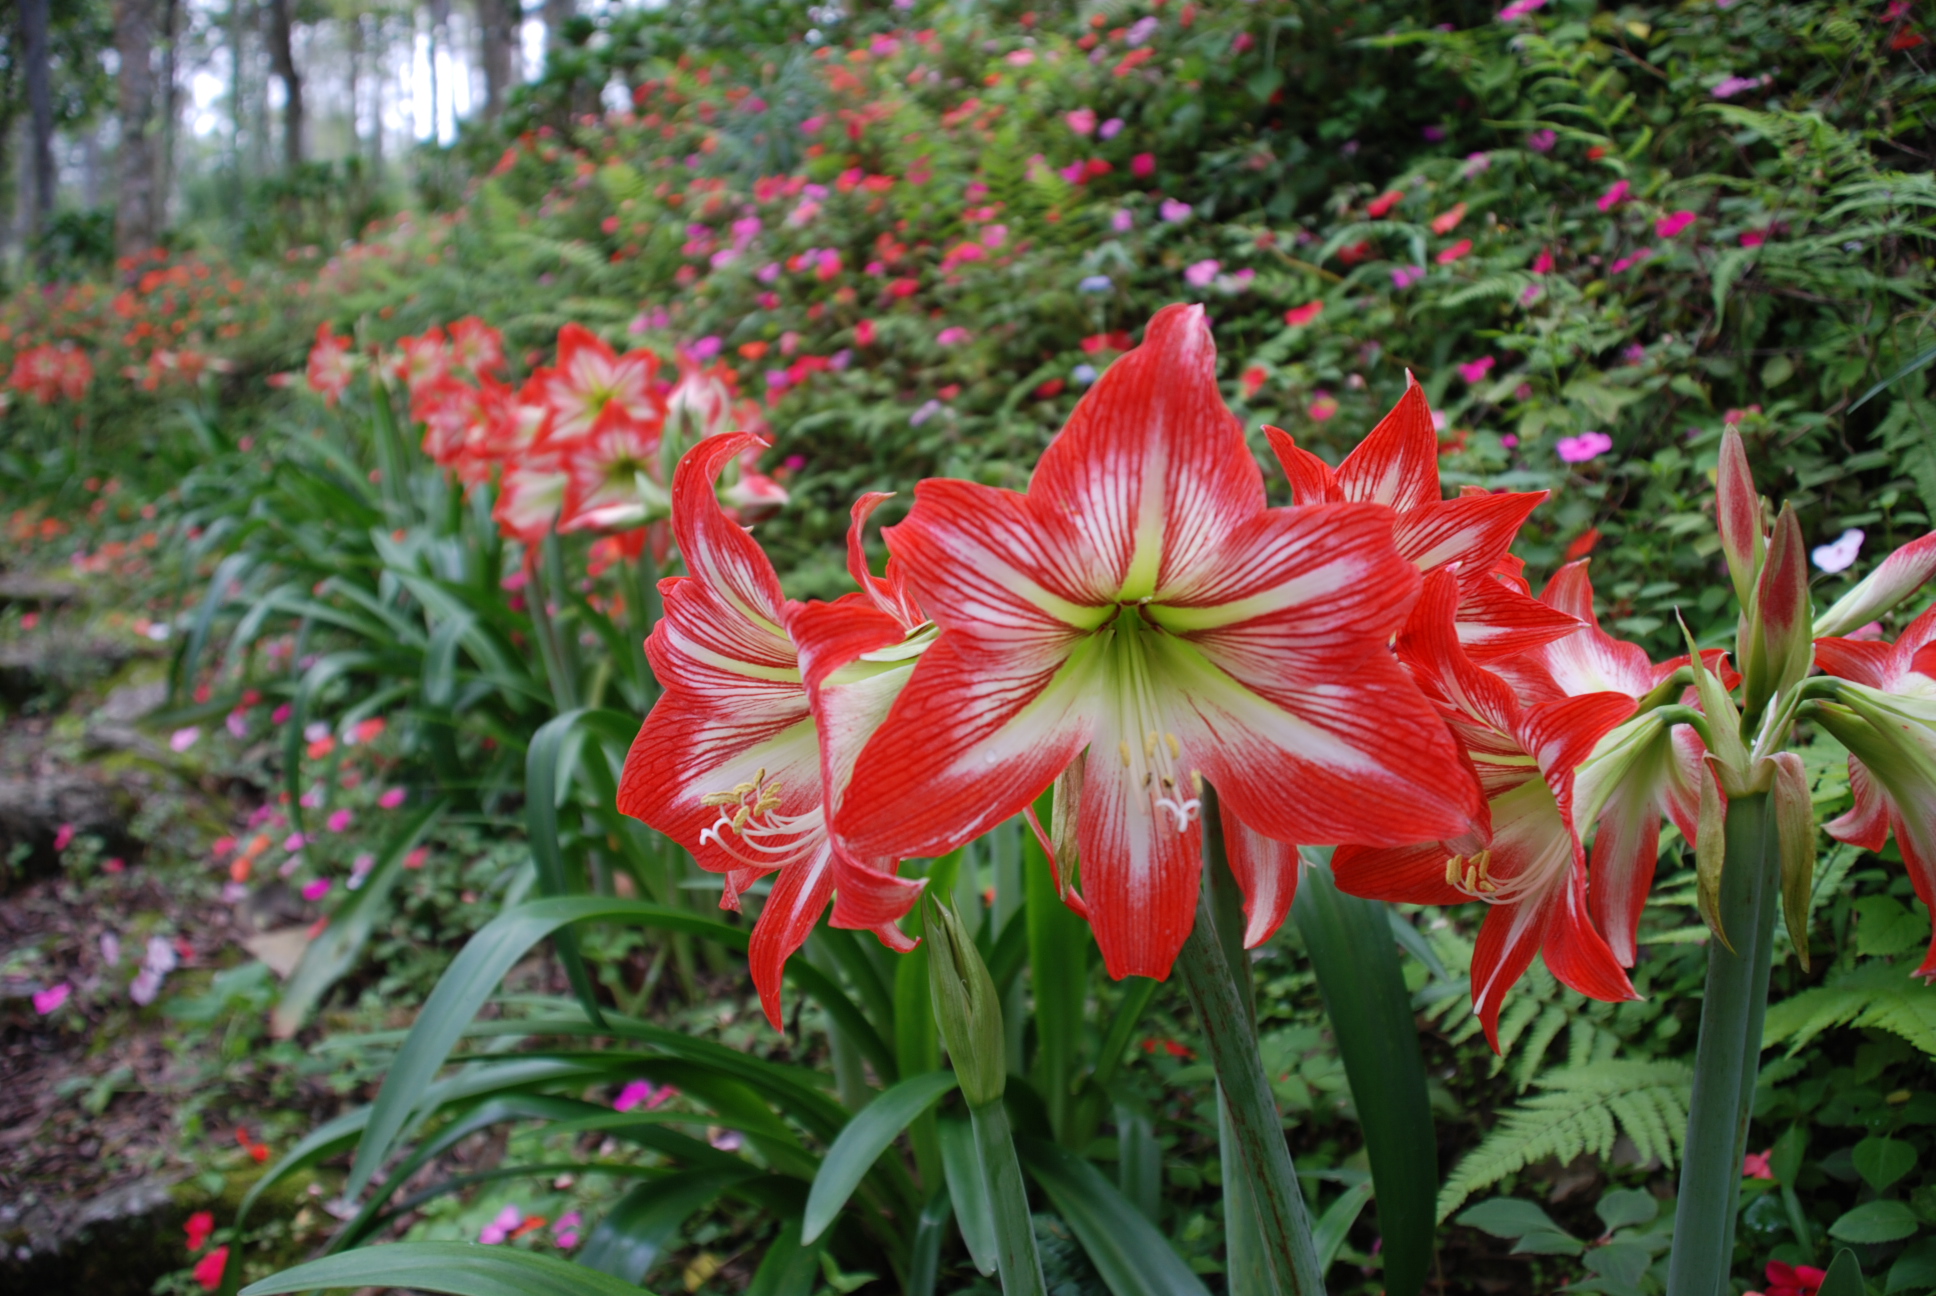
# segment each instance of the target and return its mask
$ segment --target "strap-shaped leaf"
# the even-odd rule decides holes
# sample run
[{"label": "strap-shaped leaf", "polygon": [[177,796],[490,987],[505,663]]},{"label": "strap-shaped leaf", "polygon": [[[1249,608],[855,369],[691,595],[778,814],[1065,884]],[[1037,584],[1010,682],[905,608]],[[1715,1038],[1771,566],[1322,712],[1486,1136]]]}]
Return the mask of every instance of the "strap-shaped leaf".
[{"label": "strap-shaped leaf", "polygon": [[831,1225],[875,1162],[914,1119],[931,1108],[944,1095],[957,1087],[952,1071],[934,1071],[905,1080],[878,1096],[849,1122],[828,1151],[814,1179],[803,1222],[802,1238],[812,1243]]},{"label": "strap-shaped leaf", "polygon": [[1313,1228],[1313,1244],[1318,1253],[1320,1269],[1327,1271],[1336,1258],[1351,1228],[1372,1196],[1373,1184],[1367,1179],[1346,1189],[1321,1215]]},{"label": "strap-shaped leaf", "polygon": [[[532,851],[540,892],[547,896],[565,896],[570,890],[558,841],[559,771],[569,741],[588,717],[587,709],[576,709],[555,717],[539,728],[527,749],[525,810],[528,840]],[[553,946],[581,1007],[592,1022],[603,1022],[592,979],[583,961],[572,929],[568,925],[553,934]]]},{"label": "strap-shaped leaf", "polygon": [[1024,1165],[1048,1195],[1058,1213],[1067,1221],[1114,1296],[1209,1296],[1206,1288],[1156,1228],[1087,1161],[1054,1143],[1017,1136],[1014,1143]]},{"label": "strap-shaped leaf", "polygon": [[743,1169],[685,1171],[637,1185],[616,1203],[591,1233],[577,1258],[580,1265],[606,1273],[637,1286],[690,1217],[707,1207],[728,1188],[760,1173],[750,1166]]},{"label": "strap-shaped leaf", "polygon": [[997,1269],[997,1243],[993,1213],[972,1127],[966,1118],[943,1117],[937,1124],[946,1182],[962,1237],[975,1267],[983,1276],[993,1276]]},{"label": "strap-shaped leaf", "polygon": [[799,1223],[789,1221],[769,1246],[746,1292],[746,1296],[810,1296],[820,1273],[820,1246],[802,1245]]},{"label": "strap-shaped leaf", "polygon": [[241,1296],[263,1296],[330,1289],[391,1288],[461,1296],[641,1296],[638,1285],[550,1256],[508,1247],[459,1242],[416,1242],[359,1249],[303,1264],[246,1287]]},{"label": "strap-shaped leaf", "polygon": [[1437,1165],[1436,1139],[1416,1025],[1386,904],[1340,893],[1323,864],[1307,863],[1292,910],[1319,983],[1360,1118],[1376,1192],[1379,1230],[1383,1238],[1384,1283],[1391,1296],[1417,1296],[1431,1270],[1436,1222]]},{"label": "strap-shaped leaf", "polygon": [[941,1249],[952,1214],[948,1187],[945,1183],[931,1195],[918,1220],[911,1251],[907,1290],[908,1296],[934,1296],[939,1275]]}]

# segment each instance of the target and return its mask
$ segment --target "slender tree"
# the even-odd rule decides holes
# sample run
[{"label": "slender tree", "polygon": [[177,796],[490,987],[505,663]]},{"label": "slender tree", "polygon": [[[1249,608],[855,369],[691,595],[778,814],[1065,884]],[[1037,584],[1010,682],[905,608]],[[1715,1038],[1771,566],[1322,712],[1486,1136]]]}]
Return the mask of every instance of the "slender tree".
[{"label": "slender tree", "polygon": [[30,118],[29,135],[29,159],[32,189],[27,218],[27,231],[30,237],[40,235],[51,218],[54,205],[56,177],[52,147],[54,120],[51,78],[49,0],[20,0],[20,24]]},{"label": "slender tree", "polygon": [[576,0],[541,0],[546,35],[545,48],[548,57],[563,45],[565,38],[565,27],[577,12]]},{"label": "slender tree", "polygon": [[293,45],[293,20],[291,0],[267,0],[268,48],[273,71],[284,87],[283,153],[285,170],[292,174],[302,163],[304,151],[304,116],[303,83],[295,61]]},{"label": "slender tree", "polygon": [[154,55],[156,46],[158,7],[156,0],[117,0],[115,7],[115,41],[119,59],[118,106],[120,129],[116,202],[116,253],[122,259],[134,258],[156,244],[161,228],[161,170],[157,159],[162,132],[157,113]]},{"label": "slender tree", "polygon": [[520,20],[522,16],[517,0],[475,0],[475,12],[480,34],[481,60],[485,83],[484,117],[494,121],[505,108],[511,90],[518,83]]}]

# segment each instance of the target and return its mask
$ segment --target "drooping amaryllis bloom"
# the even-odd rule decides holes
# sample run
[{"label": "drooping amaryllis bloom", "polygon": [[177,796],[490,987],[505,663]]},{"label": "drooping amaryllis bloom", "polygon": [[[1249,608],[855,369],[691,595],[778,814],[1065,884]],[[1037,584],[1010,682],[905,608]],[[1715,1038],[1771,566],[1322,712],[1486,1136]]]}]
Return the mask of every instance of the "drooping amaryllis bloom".
[{"label": "drooping amaryllis bloom", "polygon": [[1519,572],[1522,565],[1507,552],[1521,525],[1548,493],[1476,493],[1442,500],[1438,468],[1438,439],[1423,387],[1407,374],[1407,388],[1395,407],[1334,470],[1280,429],[1265,427],[1266,434],[1291,483],[1298,506],[1344,501],[1385,504],[1398,514],[1393,533],[1399,552],[1425,573],[1457,564],[1461,596],[1458,617],[1459,638],[1473,658],[1486,662],[1512,656],[1574,631],[1577,622],[1534,599]]},{"label": "drooping amaryllis bloom", "polygon": [[315,342],[309,355],[306,376],[311,389],[323,395],[327,404],[333,407],[348,386],[354,371],[354,362],[351,356],[351,339],[334,334],[328,322],[318,325]]},{"label": "drooping amaryllis bloom", "polygon": [[1345,845],[1334,854],[1333,869],[1340,889],[1368,898],[1448,905],[1479,899],[1490,906],[1474,952],[1471,978],[1473,1003],[1492,1046],[1498,1050],[1498,1018],[1505,994],[1539,952],[1558,980],[1593,999],[1618,1000],[1635,997],[1625,972],[1588,915],[1586,856],[1571,821],[1574,772],[1602,737],[1633,712],[1633,699],[1622,692],[1597,692],[1524,707],[1503,677],[1472,662],[1457,640],[1452,617],[1459,597],[1455,574],[1444,570],[1427,575],[1418,608],[1399,641],[1399,654],[1437,705],[1485,791],[1491,825],[1483,832],[1396,849]]},{"label": "drooping amaryllis bloom", "polygon": [[543,369],[533,376],[550,415],[545,434],[548,444],[557,448],[570,446],[587,437],[601,420],[628,419],[637,423],[656,426],[663,422],[665,404],[653,387],[659,365],[658,356],[647,350],[636,350],[620,355],[590,331],[576,324],[567,324],[559,333],[557,366]]},{"label": "drooping amaryllis bloom", "polygon": [[[672,525],[689,574],[661,582],[665,611],[646,645],[651,664],[665,691],[640,730],[626,761],[617,806],[686,846],[702,867],[726,876],[722,907],[737,909],[748,886],[761,877],[777,874],[752,935],[749,961],[769,1021],[780,1026],[780,983],[785,961],[805,940],[831,898],[835,927],[872,929],[891,947],[905,951],[914,944],[894,925],[918,897],[921,883],[895,877],[893,859],[860,861],[835,842],[828,829],[861,746],[892,699],[924,640],[904,645],[919,608],[876,592],[872,577],[860,570],[864,591],[827,606],[786,601],[772,565],[750,535],[723,512],[715,492],[718,476],[755,438],[727,433],[701,442],[678,464],[672,490]],[[866,516],[857,505],[856,530]]]},{"label": "drooping amaryllis bloom", "polygon": [[1209,779],[1235,817],[1274,842],[1400,841],[1464,832],[1480,806],[1444,730],[1385,647],[1414,599],[1418,576],[1391,545],[1389,509],[1347,504],[1271,510],[1240,425],[1218,395],[1214,346],[1200,306],[1168,306],[1150,322],[1146,341],[1103,374],[1041,458],[1025,494],[947,479],[920,482],[909,518],[886,531],[889,546],[939,633],[859,761],[835,827],[862,858],[941,855],[1023,810],[1086,750],[1076,822],[1081,892],[1111,975],[1165,976],[1194,921],[1200,863],[1200,779]]},{"label": "drooping amaryllis bloom", "polygon": [[421,335],[404,337],[398,341],[399,353],[394,365],[395,375],[404,382],[414,402],[428,388],[446,376],[450,369],[451,357],[447,340],[441,327],[434,326]]},{"label": "drooping amaryllis bloom", "polygon": [[[1825,707],[1819,715],[1825,727],[1850,750],[1849,771],[1854,803],[1851,811],[1825,825],[1830,836],[1878,852],[1893,831],[1918,898],[1936,911],[1936,605],[1918,617],[1895,642],[1826,637],[1815,641],[1815,662],[1824,672],[1859,686],[1843,698],[1868,725],[1853,723],[1840,708]],[[1935,932],[1925,958],[1913,974],[1936,983],[1936,936]]]},{"label": "drooping amaryllis bloom", "polygon": [[[1582,766],[1576,790],[1576,831],[1594,830],[1588,885],[1589,913],[1623,968],[1635,963],[1639,920],[1656,869],[1662,816],[1670,817],[1691,847],[1698,841],[1700,784],[1705,745],[1692,725],[1667,723],[1641,715],[1609,732]],[[1570,697],[1616,692],[1638,703],[1690,661],[1684,655],[1656,665],[1639,646],[1607,635],[1597,620],[1587,558],[1558,570],[1541,593],[1541,601],[1577,619],[1580,627],[1567,636],[1492,666],[1524,706],[1550,705]],[[1721,649],[1703,651],[1704,666],[1730,690],[1740,682]],[[1691,686],[1681,700],[1692,702]]]},{"label": "drooping amaryllis bloom", "polygon": [[[732,430],[731,420],[737,395],[737,380],[732,370],[720,360],[704,366],[682,355],[680,359],[680,378],[666,398],[666,420],[668,427],[677,428],[682,436],[694,441]],[[742,427],[735,430],[753,430]]]},{"label": "drooping amaryllis bloom", "polygon": [[492,517],[504,533],[529,547],[538,544],[554,528],[564,506],[568,478],[560,454],[530,450],[506,463]]}]

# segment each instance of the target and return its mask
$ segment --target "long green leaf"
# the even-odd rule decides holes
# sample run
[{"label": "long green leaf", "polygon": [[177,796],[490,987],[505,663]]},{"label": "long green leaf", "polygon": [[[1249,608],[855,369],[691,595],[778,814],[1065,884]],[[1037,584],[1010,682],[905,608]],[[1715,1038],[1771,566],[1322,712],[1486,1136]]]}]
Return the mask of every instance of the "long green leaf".
[{"label": "long green leaf", "polygon": [[1432,1269],[1438,1178],[1436,1139],[1416,1025],[1386,904],[1340,893],[1323,864],[1306,863],[1292,912],[1312,961],[1359,1114],[1376,1194],[1379,1230],[1383,1238],[1384,1285],[1391,1296],[1417,1296]]},{"label": "long green leaf", "polygon": [[945,1182],[930,1197],[919,1218],[912,1248],[906,1296],[934,1296],[939,1275],[941,1247],[952,1215],[949,1190]]},{"label": "long green leaf", "polygon": [[402,861],[446,811],[448,801],[439,801],[414,812],[392,836],[360,888],[350,893],[331,916],[329,924],[307,947],[283,989],[271,1017],[272,1033],[279,1038],[291,1038],[331,986],[353,967],[374,926],[384,916],[389,893],[401,871]]},{"label": "long green leaf", "polygon": [[[712,939],[739,951],[747,949],[747,932],[698,915],[640,901],[590,896],[541,899],[505,912],[473,936],[442,977],[425,1004],[381,1088],[345,1188],[346,1196],[360,1196],[466,1028],[512,966],[540,941],[571,922],[609,920],[628,921]],[[787,975],[808,989],[828,1010],[866,1029],[865,1020],[826,978],[803,959],[790,960]]]},{"label": "long green leaf", "polygon": [[1209,1296],[1206,1288],[1152,1224],[1087,1161],[1054,1143],[1018,1136],[1014,1144],[1025,1166],[1047,1194],[1059,1214],[1067,1221],[1114,1296]]},{"label": "long green leaf", "polygon": [[963,1117],[945,1117],[937,1123],[946,1181],[962,1237],[975,1268],[985,1276],[993,1276],[997,1269],[997,1243],[993,1213],[972,1127]]},{"label": "long green leaf", "polygon": [[1925,350],[1914,357],[1890,376],[1876,383],[1849,407],[1848,413],[1852,413],[1878,395],[1904,378],[1936,361],[1936,345]]},{"label": "long green leaf", "polygon": [[[1036,1032],[1034,1078],[1048,1108],[1051,1124],[1058,1140],[1071,1135],[1072,1088],[1077,1050],[1081,1044],[1090,939],[1089,926],[1061,901],[1047,857],[1034,833],[1023,837],[1026,899],[1025,915]],[[1052,821],[1046,795],[1036,809],[1044,824]],[[1072,861],[1060,861],[1062,869],[1072,868]]]},{"label": "long green leaf", "polygon": [[400,1243],[361,1249],[302,1264],[244,1288],[240,1296],[264,1296],[329,1289],[392,1288],[460,1296],[641,1296],[638,1285],[553,1257],[508,1247],[459,1242]]},{"label": "long green leaf", "polygon": [[696,1170],[682,1172],[635,1186],[612,1207],[590,1235],[577,1258],[580,1265],[612,1275],[636,1287],[690,1217],[711,1204],[725,1189],[760,1173],[749,1167],[739,1170]]},{"label": "long green leaf", "polygon": [[1374,1187],[1368,1179],[1346,1189],[1322,1214],[1313,1228],[1313,1240],[1322,1270],[1327,1270],[1336,1259],[1351,1228],[1372,1196]]},{"label": "long green leaf", "polygon": [[957,1087],[952,1071],[936,1071],[906,1079],[877,1097],[848,1123],[825,1156],[814,1179],[803,1222],[802,1237],[805,1242],[814,1242],[833,1222],[873,1165],[914,1118],[929,1110],[944,1095]]},{"label": "long green leaf", "polygon": [[798,1222],[788,1222],[770,1244],[746,1292],[746,1296],[811,1296],[820,1271],[821,1247],[802,1245]]},{"label": "long green leaf", "polygon": [[[548,896],[562,896],[570,891],[558,842],[558,771],[567,743],[589,713],[581,708],[553,718],[540,727],[527,749],[525,810],[527,830],[541,892]],[[572,928],[566,927],[554,933],[553,944],[573,991],[587,1015],[594,1023],[603,1020],[592,979],[582,960]]]}]

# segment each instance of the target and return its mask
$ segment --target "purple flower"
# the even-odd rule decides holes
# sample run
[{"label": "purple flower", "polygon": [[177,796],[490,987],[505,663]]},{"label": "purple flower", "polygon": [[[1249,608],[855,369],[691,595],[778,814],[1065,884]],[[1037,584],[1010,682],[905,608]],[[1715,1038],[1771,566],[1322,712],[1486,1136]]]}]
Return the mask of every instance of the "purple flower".
[{"label": "purple flower", "polygon": [[1167,199],[1159,206],[1159,214],[1162,220],[1169,223],[1181,223],[1190,219],[1195,212],[1191,205],[1176,199]]},{"label": "purple flower", "polygon": [[643,1080],[633,1080],[624,1086],[613,1103],[614,1110],[621,1113],[628,1112],[641,1105],[649,1102],[656,1090],[650,1082]]},{"label": "purple flower", "polygon": [[1817,547],[1811,551],[1814,563],[1821,570],[1828,573],[1839,573],[1848,569],[1859,555],[1866,534],[1861,528],[1852,528],[1844,531],[1837,540]]},{"label": "purple flower", "polygon": [[37,1014],[44,1017],[53,1014],[68,1000],[72,993],[72,985],[62,982],[34,993],[32,997],[32,1001]]},{"label": "purple flower", "polygon": [[1429,142],[1443,142],[1447,137],[1447,130],[1441,125],[1428,125],[1422,129],[1422,137]]},{"label": "purple flower", "polygon": [[1111,118],[1101,123],[1097,133],[1102,140],[1111,140],[1125,128],[1125,122],[1120,118]]},{"label": "purple flower", "polygon": [[953,346],[966,343],[971,340],[971,334],[966,328],[958,325],[943,329],[937,336],[938,344],[944,346]]},{"label": "purple flower", "polygon": [[1612,210],[1625,200],[1631,190],[1627,180],[1618,180],[1597,200],[1597,207],[1604,213]]},{"label": "purple flower", "polygon": [[1191,286],[1200,288],[1209,285],[1216,277],[1221,267],[1219,261],[1212,259],[1205,259],[1190,265],[1184,272],[1185,279]]},{"label": "purple flower", "polygon": [[1573,437],[1561,438],[1557,444],[1557,452],[1562,461],[1569,464],[1587,463],[1612,449],[1613,441],[1609,435],[1598,431],[1588,431]]},{"label": "purple flower", "polygon": [[306,901],[314,902],[319,901],[327,895],[332,887],[332,880],[325,878],[318,878],[310,881],[303,886],[301,893]]},{"label": "purple flower", "polygon": [[375,859],[372,854],[365,852],[357,855],[352,861],[351,874],[346,884],[348,890],[359,890],[374,867]]},{"label": "purple flower", "polygon": [[1119,209],[1111,216],[1111,228],[1118,233],[1127,232],[1134,227],[1134,215],[1127,209]]},{"label": "purple flower", "polygon": [[1485,152],[1475,152],[1468,155],[1462,169],[1462,175],[1469,180],[1486,171],[1491,165],[1489,154]]},{"label": "purple flower", "polygon": [[688,353],[694,361],[701,363],[711,360],[722,352],[724,344],[723,339],[716,335],[711,335],[694,342],[688,349]]},{"label": "purple flower", "polygon": [[479,1242],[486,1245],[495,1245],[503,1243],[509,1234],[523,1223],[525,1215],[515,1206],[505,1206],[491,1223],[484,1226],[479,1235]]},{"label": "purple flower", "polygon": [[909,415],[909,426],[920,427],[943,409],[940,401],[930,398]]},{"label": "purple flower", "polygon": [[338,809],[330,814],[326,822],[326,828],[333,833],[340,833],[346,831],[353,822],[353,813],[348,809]]},{"label": "purple flower", "polygon": [[761,268],[754,277],[761,283],[770,284],[778,280],[782,272],[781,263],[773,262]]},{"label": "purple flower", "polygon": [[1160,20],[1154,16],[1145,16],[1129,26],[1125,34],[1126,44],[1133,49],[1148,43],[1159,30]]},{"label": "purple flower", "polygon": [[1541,129],[1529,133],[1525,141],[1528,148],[1537,153],[1545,154],[1551,151],[1556,146],[1557,138],[1556,132],[1550,129]]},{"label": "purple flower", "polygon": [[1755,89],[1767,84],[1769,79],[1765,76],[1749,77],[1730,76],[1718,83],[1711,91],[1712,98],[1726,99],[1749,90]]},{"label": "purple flower", "polygon": [[1424,279],[1427,272],[1424,266],[1393,267],[1390,274],[1395,290],[1405,290]]},{"label": "purple flower", "polygon": [[201,737],[201,729],[196,726],[189,726],[175,730],[172,734],[170,740],[170,748],[177,753],[183,753],[195,745]]},{"label": "purple flower", "polygon": [[246,737],[248,725],[247,714],[242,708],[236,708],[230,712],[226,718],[226,727],[233,737],[239,740]]}]

